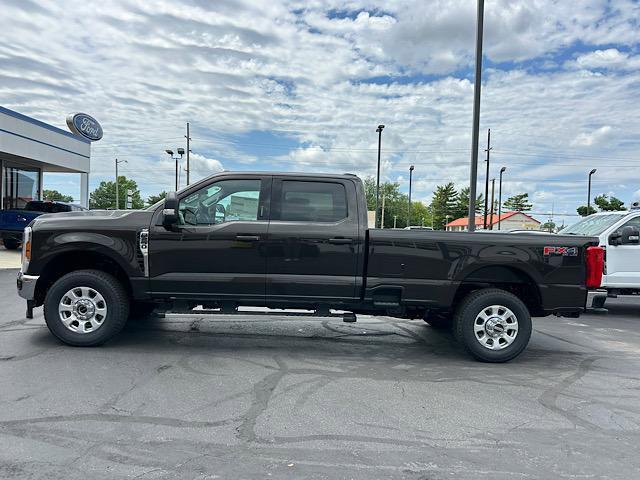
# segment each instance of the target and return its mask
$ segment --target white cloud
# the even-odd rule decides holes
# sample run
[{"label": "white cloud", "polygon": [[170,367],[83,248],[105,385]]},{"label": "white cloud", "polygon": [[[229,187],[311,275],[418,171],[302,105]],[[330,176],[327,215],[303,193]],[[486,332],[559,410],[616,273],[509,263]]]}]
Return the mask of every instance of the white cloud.
[{"label": "white cloud", "polygon": [[633,56],[620,51],[615,48],[611,48],[604,50],[597,50],[578,56],[574,61],[566,63],[570,67],[589,69],[631,70],[635,70],[640,68],[640,56]]},{"label": "white cloud", "polygon": [[611,136],[612,129],[610,125],[606,125],[589,132],[583,132],[577,135],[575,139],[571,143],[571,145],[576,146],[585,146],[589,147],[600,143],[604,141]]}]

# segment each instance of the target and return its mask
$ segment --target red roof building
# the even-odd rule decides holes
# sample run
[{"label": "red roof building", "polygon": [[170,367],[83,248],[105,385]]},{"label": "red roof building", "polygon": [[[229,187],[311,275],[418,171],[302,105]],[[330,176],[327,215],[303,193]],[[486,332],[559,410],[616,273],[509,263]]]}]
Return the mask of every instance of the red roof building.
[{"label": "red roof building", "polygon": [[[499,217],[496,214],[488,216],[487,219],[488,229],[509,231],[522,229],[527,230],[539,230],[542,223],[530,216],[522,212],[504,212]],[[447,231],[466,231],[468,228],[468,216],[451,221],[444,226]],[[475,217],[475,223],[477,231],[483,229],[484,225],[484,217],[481,215]]]}]

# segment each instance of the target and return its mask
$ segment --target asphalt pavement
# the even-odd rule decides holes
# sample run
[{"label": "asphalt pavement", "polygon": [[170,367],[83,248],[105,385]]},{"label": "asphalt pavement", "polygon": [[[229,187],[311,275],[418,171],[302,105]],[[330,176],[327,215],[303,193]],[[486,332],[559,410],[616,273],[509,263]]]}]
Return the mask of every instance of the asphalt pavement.
[{"label": "asphalt pavement", "polygon": [[386,478],[433,479],[594,478],[637,479],[640,466],[640,297],[610,300],[608,314],[587,314],[578,319],[536,318],[529,348],[509,364],[492,365],[475,362],[445,333],[436,331],[421,321],[361,316],[355,324],[297,317],[255,316],[178,317],[130,321],[120,337],[99,348],[66,347],[49,334],[38,308],[32,321],[24,318],[25,303],[15,293],[15,270],[0,271],[0,478],[23,479],[141,479]]}]

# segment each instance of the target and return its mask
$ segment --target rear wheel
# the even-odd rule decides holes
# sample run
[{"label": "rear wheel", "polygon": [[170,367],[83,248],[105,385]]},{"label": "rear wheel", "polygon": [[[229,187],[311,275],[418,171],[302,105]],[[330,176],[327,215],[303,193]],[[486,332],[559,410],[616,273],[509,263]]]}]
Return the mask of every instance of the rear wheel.
[{"label": "rear wheel", "polygon": [[464,299],[456,312],[454,319],[454,332],[456,337],[476,359],[487,362],[506,362],[518,356],[528,344],[531,335],[532,325],[529,311],[522,301],[511,293],[497,289],[484,289],[471,293]]},{"label": "rear wheel", "polygon": [[9,250],[15,250],[19,248],[20,243],[18,240],[14,239],[4,239],[3,242],[4,247]]},{"label": "rear wheel", "polygon": [[65,275],[56,281],[47,292],[44,304],[44,315],[46,323],[51,333],[65,343],[75,346],[92,346],[99,345],[107,341],[121,331],[127,321],[129,306],[129,301],[125,290],[115,277],[104,272],[95,270],[79,270]]}]

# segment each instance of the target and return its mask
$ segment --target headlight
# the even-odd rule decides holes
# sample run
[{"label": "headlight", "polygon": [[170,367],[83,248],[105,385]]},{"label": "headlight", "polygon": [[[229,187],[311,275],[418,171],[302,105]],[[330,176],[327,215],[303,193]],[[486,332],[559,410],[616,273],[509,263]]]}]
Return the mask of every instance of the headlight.
[{"label": "headlight", "polygon": [[22,267],[21,269],[23,273],[26,273],[31,259],[32,229],[31,227],[26,227],[23,234],[22,251]]}]

